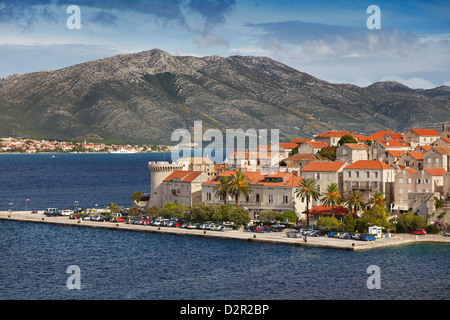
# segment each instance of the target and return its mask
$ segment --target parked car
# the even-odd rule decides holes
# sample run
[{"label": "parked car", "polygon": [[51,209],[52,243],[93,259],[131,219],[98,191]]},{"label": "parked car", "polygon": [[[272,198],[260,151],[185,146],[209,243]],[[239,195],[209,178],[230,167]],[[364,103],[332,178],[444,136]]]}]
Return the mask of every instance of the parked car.
[{"label": "parked car", "polygon": [[372,241],[376,240],[376,237],[375,237],[371,235],[364,235],[362,236],[361,236],[360,240],[367,241]]},{"label": "parked car", "polygon": [[445,232],[447,233],[442,234],[447,237],[448,236],[450,236],[450,232]]},{"label": "parked car", "polygon": [[427,234],[425,229],[418,229],[414,231],[413,230],[413,234],[418,235],[425,235]]},{"label": "parked car", "polygon": [[70,216],[73,212],[73,210],[72,210],[65,209],[61,211],[61,214],[64,216]]},{"label": "parked car", "polygon": [[286,234],[288,238],[298,238],[302,237],[302,235],[300,231],[296,230],[293,230],[286,233]]},{"label": "parked car", "polygon": [[61,216],[61,212],[56,208],[47,208],[44,212],[45,215],[48,216]]}]

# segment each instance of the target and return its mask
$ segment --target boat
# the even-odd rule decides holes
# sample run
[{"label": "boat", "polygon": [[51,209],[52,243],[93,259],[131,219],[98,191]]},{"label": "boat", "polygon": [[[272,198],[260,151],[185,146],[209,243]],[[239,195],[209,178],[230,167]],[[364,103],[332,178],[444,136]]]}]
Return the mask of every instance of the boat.
[{"label": "boat", "polygon": [[137,152],[134,151],[125,149],[122,147],[121,149],[117,150],[109,151],[109,153],[116,154],[133,154]]}]

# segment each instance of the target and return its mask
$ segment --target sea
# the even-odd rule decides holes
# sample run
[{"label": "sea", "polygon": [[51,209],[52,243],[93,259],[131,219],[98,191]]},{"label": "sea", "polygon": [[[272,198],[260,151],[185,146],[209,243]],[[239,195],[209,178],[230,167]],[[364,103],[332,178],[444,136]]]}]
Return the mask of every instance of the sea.
[{"label": "sea", "polygon": [[[449,274],[450,248],[448,244],[429,243],[413,244],[355,252],[349,251],[230,240],[100,229],[0,220],[0,300],[100,300],[239,301],[247,303],[251,301],[374,300],[448,300],[450,296],[450,279]],[[42,210],[47,207],[74,208],[74,202],[78,201],[80,206],[106,206],[110,201],[125,206],[131,205],[131,196],[134,191],[150,192],[150,175],[147,165],[148,161],[170,160],[170,154],[149,153],[145,154],[74,154],[0,155],[0,210],[17,210]]]}]

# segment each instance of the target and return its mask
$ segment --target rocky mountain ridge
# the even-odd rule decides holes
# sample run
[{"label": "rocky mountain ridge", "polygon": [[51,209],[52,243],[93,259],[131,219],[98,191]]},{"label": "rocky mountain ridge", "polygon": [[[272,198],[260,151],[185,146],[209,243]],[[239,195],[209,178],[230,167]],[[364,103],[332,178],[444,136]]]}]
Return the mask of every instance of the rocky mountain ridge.
[{"label": "rocky mountain ridge", "polygon": [[84,63],[53,71],[44,71],[7,77],[0,80],[0,135],[7,135],[67,139],[82,139],[89,137],[94,139],[115,142],[171,143],[171,133],[178,128],[192,128],[194,121],[203,121],[203,128],[279,129],[281,140],[289,140],[294,137],[308,137],[330,130],[352,130],[356,133],[369,134],[382,129],[401,131],[414,127],[439,129],[441,123],[450,120],[450,88],[445,86],[429,90],[412,89],[395,82],[382,82],[363,88],[347,84],[333,84],[316,78],[266,57],[240,56],[223,57],[211,56],[201,58],[186,56],[173,56],[161,50],[156,49],[137,53],[117,56]]}]

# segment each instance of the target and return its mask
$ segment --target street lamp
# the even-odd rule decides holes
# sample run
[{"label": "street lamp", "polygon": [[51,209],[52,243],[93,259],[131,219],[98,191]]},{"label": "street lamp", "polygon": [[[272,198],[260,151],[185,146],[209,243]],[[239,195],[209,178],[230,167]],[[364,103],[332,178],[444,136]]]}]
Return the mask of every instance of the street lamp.
[{"label": "street lamp", "polygon": [[74,203],[76,210],[75,208],[75,213],[78,213],[78,206],[79,202],[77,201],[74,202]]},{"label": "street lamp", "polygon": [[12,205],[15,203],[10,202],[9,205],[10,206],[9,211],[11,215],[12,212]]}]

